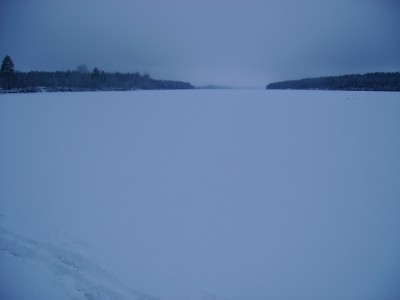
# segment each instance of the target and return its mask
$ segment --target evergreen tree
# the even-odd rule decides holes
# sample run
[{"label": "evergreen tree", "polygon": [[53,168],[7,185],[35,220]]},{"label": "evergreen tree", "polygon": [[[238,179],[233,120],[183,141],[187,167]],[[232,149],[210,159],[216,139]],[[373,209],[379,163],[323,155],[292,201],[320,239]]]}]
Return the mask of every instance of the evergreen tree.
[{"label": "evergreen tree", "polygon": [[92,88],[97,88],[99,87],[99,83],[101,75],[100,70],[96,67],[95,67],[92,72],[91,75],[92,84]]},{"label": "evergreen tree", "polygon": [[4,89],[8,90],[12,88],[13,84],[14,64],[10,56],[8,55],[6,55],[3,60],[2,63],[0,73],[3,80],[4,88]]}]

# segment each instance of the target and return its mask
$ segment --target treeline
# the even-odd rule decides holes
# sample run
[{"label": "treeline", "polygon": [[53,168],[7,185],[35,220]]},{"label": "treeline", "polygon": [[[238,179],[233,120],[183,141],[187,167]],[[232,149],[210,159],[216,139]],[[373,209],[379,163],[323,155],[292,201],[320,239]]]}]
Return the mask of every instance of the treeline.
[{"label": "treeline", "polygon": [[337,76],[313,78],[286,81],[271,83],[266,86],[266,89],[286,89],[309,90],[313,89],[322,90],[341,90],[364,91],[400,91],[400,72],[391,73],[377,72],[376,73],[358,74]]},{"label": "treeline", "polygon": [[0,86],[3,87],[3,91],[14,92],[58,91],[77,91],[100,90],[134,90],[138,89],[147,90],[153,90],[158,89],[162,90],[169,89],[191,89],[195,88],[189,83],[179,81],[161,80],[152,79],[149,74],[131,73],[108,73],[95,68],[90,73],[84,65],[79,66],[76,71],[60,71],[54,72],[36,71],[24,72],[14,71],[14,63],[8,54],[4,59],[1,67],[0,78]]},{"label": "treeline", "polygon": [[160,89],[190,89],[195,88],[190,84],[185,82],[161,80],[152,79],[148,74],[130,73],[108,73],[94,69],[93,72],[84,73],[77,71],[69,71],[45,72],[41,71],[21,72],[14,72],[12,76],[8,81],[7,89],[17,91],[27,91],[32,92],[41,90],[54,91],[75,91],[98,90],[130,90],[141,89],[145,90]]},{"label": "treeline", "polygon": [[64,91],[68,90],[73,91],[96,90],[130,90],[141,89],[145,90],[160,89],[190,89],[195,88],[190,84],[185,82],[161,80],[152,79],[148,74],[130,73],[106,73],[95,68],[92,72],[83,73],[78,71],[50,72],[37,71],[25,72],[14,72],[12,89],[24,89],[28,90],[45,89],[48,91]]}]

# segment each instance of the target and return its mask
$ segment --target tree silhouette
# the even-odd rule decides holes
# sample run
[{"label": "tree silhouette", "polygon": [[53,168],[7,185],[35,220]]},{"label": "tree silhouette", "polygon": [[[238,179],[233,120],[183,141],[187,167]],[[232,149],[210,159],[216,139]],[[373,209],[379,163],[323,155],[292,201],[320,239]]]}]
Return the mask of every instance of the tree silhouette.
[{"label": "tree silhouette", "polygon": [[2,63],[0,73],[3,80],[4,89],[8,90],[12,88],[14,86],[13,85],[14,63],[9,55],[6,55],[3,60]]}]

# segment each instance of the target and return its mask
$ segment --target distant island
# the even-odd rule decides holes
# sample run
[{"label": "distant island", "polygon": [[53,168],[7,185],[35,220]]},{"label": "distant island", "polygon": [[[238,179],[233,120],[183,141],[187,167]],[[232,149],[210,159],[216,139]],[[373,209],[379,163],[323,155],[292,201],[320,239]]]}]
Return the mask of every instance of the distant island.
[{"label": "distant island", "polygon": [[374,73],[358,74],[325,77],[313,78],[309,78],[298,80],[293,80],[271,83],[266,86],[266,89],[284,89],[307,90],[339,90],[362,91],[400,91],[400,72],[389,73],[379,72]]},{"label": "distant island", "polygon": [[164,90],[187,89],[194,89],[194,86],[186,82],[166,80],[159,80],[151,78],[149,74],[131,73],[110,73],[99,70],[96,66],[91,72],[85,65],[78,66],[76,70],[58,71],[54,72],[40,71],[21,72],[14,70],[14,63],[8,54],[3,60],[0,73],[0,92],[35,92],[76,91],[113,91],[136,90]]}]

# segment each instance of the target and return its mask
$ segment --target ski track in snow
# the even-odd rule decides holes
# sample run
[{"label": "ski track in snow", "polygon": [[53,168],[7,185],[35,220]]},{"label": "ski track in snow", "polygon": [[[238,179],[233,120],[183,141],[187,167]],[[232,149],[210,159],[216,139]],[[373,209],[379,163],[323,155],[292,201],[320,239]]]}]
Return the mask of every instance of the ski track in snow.
[{"label": "ski track in snow", "polygon": [[[3,228],[0,228],[0,265],[4,266],[8,263],[16,264],[20,266],[27,267],[47,275],[47,278],[54,279],[60,296],[67,299],[105,300],[109,299],[122,300],[126,299],[147,300],[155,300],[156,298],[139,292],[128,287],[101,268],[95,265],[88,259],[81,255],[53,245],[43,243],[17,235]],[[5,286],[8,275],[4,269],[0,272],[1,280]],[[5,291],[0,291],[0,295],[4,292]]]},{"label": "ski track in snow", "polygon": [[[127,299],[142,300],[175,299],[219,300],[224,299],[207,291],[186,287],[176,283],[152,281],[136,278],[136,286],[140,286],[146,292],[141,292],[127,285],[80,253],[79,250],[71,251],[71,245],[65,246],[63,242],[64,236],[59,236],[50,243],[40,242],[31,238],[24,237],[0,226],[0,299],[18,300],[31,299],[44,300],[48,299],[99,300],[123,300]],[[85,242],[73,240],[74,245]]]}]

